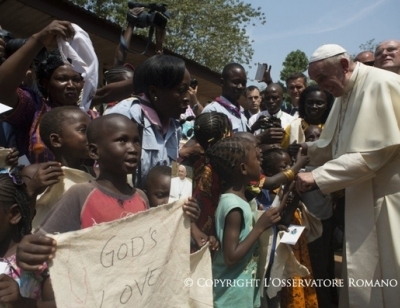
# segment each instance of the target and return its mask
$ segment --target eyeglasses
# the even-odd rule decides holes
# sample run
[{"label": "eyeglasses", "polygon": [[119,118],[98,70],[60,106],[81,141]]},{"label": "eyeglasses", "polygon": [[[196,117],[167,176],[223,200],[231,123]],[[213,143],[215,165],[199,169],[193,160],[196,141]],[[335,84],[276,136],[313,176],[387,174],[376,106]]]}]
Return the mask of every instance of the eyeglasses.
[{"label": "eyeglasses", "polygon": [[380,57],[383,56],[383,52],[386,51],[386,53],[396,54],[399,50],[399,46],[388,46],[388,47],[381,49],[377,50],[375,53],[375,59]]}]

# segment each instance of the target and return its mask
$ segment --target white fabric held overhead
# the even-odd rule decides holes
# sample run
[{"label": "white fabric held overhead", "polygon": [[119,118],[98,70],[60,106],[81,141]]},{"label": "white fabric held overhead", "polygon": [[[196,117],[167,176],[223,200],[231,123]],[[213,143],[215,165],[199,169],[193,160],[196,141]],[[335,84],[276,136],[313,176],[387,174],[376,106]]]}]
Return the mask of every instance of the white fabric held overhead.
[{"label": "white fabric held overhead", "polygon": [[58,47],[64,62],[70,64],[67,59],[71,59],[72,69],[81,74],[85,81],[82,93],[81,109],[82,108],[87,111],[90,107],[91,101],[96,91],[98,83],[98,59],[94,50],[93,45],[88,34],[81,28],[75,24],[72,25],[75,31],[75,35],[71,41],[66,41],[58,36],[57,39]]}]

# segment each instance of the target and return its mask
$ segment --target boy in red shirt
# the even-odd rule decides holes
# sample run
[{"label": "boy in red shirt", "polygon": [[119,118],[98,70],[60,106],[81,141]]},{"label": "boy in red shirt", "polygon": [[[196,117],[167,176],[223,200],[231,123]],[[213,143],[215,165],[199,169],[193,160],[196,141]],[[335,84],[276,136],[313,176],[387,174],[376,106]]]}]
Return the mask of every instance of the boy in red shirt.
[{"label": "boy in red shirt", "polygon": [[[17,253],[18,264],[26,270],[35,270],[41,268],[41,264],[53,258],[56,248],[56,240],[39,234],[59,232],[60,233],[82,229],[99,223],[111,221],[148,209],[148,200],[144,192],[127,184],[127,174],[134,173],[140,160],[141,150],[140,137],[137,125],[125,116],[118,114],[109,114],[93,120],[89,125],[87,131],[87,136],[89,144],[89,156],[98,161],[100,172],[98,178],[94,181],[73,186],[68,190],[54,207],[42,224],[37,234],[29,235],[23,238]],[[199,209],[196,203],[187,201],[183,207],[184,212],[192,219],[198,217]]]}]

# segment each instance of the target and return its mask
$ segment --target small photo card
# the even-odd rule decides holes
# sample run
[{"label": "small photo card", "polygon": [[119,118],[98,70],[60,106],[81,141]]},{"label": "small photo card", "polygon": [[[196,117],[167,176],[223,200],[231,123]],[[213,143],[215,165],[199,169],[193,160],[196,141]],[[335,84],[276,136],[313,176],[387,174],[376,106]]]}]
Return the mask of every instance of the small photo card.
[{"label": "small photo card", "polygon": [[289,225],[288,229],[290,230],[287,232],[285,232],[280,241],[281,243],[285,243],[291,245],[295,245],[299,238],[305,228],[304,226],[296,225]]},{"label": "small photo card", "polygon": [[173,161],[172,165],[171,184],[169,200],[169,203],[176,201],[180,199],[187,198],[192,196],[193,184],[193,168],[187,165],[177,163]]}]

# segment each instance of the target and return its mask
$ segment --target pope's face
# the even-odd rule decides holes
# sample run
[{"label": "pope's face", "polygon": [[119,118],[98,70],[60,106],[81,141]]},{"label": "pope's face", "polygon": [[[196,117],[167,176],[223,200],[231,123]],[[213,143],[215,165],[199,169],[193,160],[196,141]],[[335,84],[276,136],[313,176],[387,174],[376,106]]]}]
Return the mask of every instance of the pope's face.
[{"label": "pope's face", "polygon": [[346,74],[348,67],[348,60],[342,59],[340,63],[333,64],[326,60],[311,63],[309,66],[308,72],[311,79],[316,81],[321,91],[325,90],[329,92],[335,97],[339,97],[343,95],[347,82]]},{"label": "pope's face", "polygon": [[186,175],[186,168],[184,166],[180,165],[178,168],[178,174],[179,178],[183,179],[181,180],[185,179]]}]

